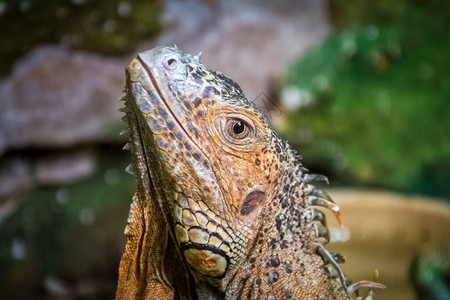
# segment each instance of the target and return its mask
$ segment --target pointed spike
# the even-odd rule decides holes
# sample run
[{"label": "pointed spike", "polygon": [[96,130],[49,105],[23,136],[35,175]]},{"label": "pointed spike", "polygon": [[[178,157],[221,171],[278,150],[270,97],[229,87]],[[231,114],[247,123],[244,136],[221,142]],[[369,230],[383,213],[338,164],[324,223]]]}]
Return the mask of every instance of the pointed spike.
[{"label": "pointed spike", "polygon": [[200,59],[201,59],[202,52],[200,51],[197,55],[193,56],[193,59],[198,63],[200,63]]},{"label": "pointed spike", "polygon": [[128,133],[126,129],[123,129],[119,134],[120,136],[125,135]]},{"label": "pointed spike", "polygon": [[126,143],[122,149],[123,150],[130,150],[131,148],[131,144],[130,143]]},{"label": "pointed spike", "polygon": [[300,169],[302,173],[305,173],[309,172],[309,169],[306,168],[302,166],[301,168],[300,166]]},{"label": "pointed spike", "polygon": [[318,181],[325,182],[328,186],[329,182],[329,181],[327,177],[323,175],[319,174],[305,174],[304,176],[304,180],[308,183],[314,181]]},{"label": "pointed spike", "polygon": [[[125,96],[121,96],[123,97],[119,97],[117,101],[121,102],[119,101],[125,101]],[[125,92],[125,91],[126,90],[122,91]]]},{"label": "pointed spike", "polygon": [[128,224],[125,226],[124,232],[125,236],[129,231],[130,227]]},{"label": "pointed spike", "polygon": [[386,287],[386,286],[380,283],[364,280],[365,281],[360,281],[353,284],[348,287],[348,294],[352,294],[353,293],[361,288],[367,287],[368,288],[374,288],[385,289]]},{"label": "pointed spike", "polygon": [[177,50],[179,50],[178,46],[175,44],[174,43],[174,48]]},{"label": "pointed spike", "polygon": [[126,172],[132,175],[136,175],[134,173],[134,169],[132,165],[131,164],[127,166],[125,170]]},{"label": "pointed spike", "polygon": [[120,112],[124,112],[125,114],[126,110],[125,107],[122,107],[117,110]]},{"label": "pointed spike", "polygon": [[127,122],[127,116],[126,115],[121,118],[121,119],[123,122]]},{"label": "pointed spike", "polygon": [[307,184],[307,191],[309,195],[314,196],[321,198],[324,198],[329,201],[333,203],[335,203],[333,199],[331,197],[325,190],[318,188],[317,188],[312,185]]},{"label": "pointed spike", "polygon": [[343,225],[342,216],[341,218],[340,211],[340,207],[334,203],[331,202],[325,199],[314,196],[308,196],[307,200],[310,205],[315,206],[321,206],[330,209],[335,215],[340,225]]},{"label": "pointed spike", "polygon": [[342,270],[338,264],[334,261],[331,255],[325,248],[322,244],[318,243],[316,243],[316,250],[322,257],[325,260],[333,266],[337,272],[341,283],[346,292],[347,292],[347,288],[346,284],[345,277]]}]

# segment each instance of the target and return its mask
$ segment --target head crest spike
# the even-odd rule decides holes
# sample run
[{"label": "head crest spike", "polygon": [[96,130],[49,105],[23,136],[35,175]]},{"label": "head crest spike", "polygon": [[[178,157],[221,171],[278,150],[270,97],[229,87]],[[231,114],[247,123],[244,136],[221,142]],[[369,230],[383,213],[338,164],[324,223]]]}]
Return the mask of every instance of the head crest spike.
[{"label": "head crest spike", "polygon": [[195,58],[197,61],[198,63],[200,60],[202,55],[202,51],[200,51],[195,57]]}]

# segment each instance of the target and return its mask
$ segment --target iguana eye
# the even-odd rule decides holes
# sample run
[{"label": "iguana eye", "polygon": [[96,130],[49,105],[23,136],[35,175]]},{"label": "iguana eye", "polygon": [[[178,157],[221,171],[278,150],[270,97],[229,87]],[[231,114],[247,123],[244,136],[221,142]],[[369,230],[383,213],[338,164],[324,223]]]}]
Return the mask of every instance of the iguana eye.
[{"label": "iguana eye", "polygon": [[176,56],[172,55],[170,56],[165,58],[165,60],[163,62],[164,67],[168,70],[172,70],[176,68],[178,64],[178,61]]},{"label": "iguana eye", "polygon": [[260,125],[259,123],[255,123],[252,119],[247,116],[247,113],[242,113],[238,114],[233,111],[223,109],[223,110],[218,109],[216,112],[214,109],[208,119],[211,121],[209,128],[211,131],[211,137],[216,138],[216,142],[227,148],[235,154],[239,152],[247,152],[251,151],[258,145],[257,141],[261,140],[261,133],[258,129]]},{"label": "iguana eye", "polygon": [[251,127],[244,121],[240,119],[229,119],[227,123],[227,132],[230,137],[234,139],[243,139],[247,137],[248,137],[251,132]]}]

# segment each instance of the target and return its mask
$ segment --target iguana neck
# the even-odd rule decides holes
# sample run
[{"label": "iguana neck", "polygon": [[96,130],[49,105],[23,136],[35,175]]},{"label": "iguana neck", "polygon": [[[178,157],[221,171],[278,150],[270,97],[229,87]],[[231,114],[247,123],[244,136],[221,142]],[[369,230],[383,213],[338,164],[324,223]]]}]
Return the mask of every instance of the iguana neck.
[{"label": "iguana neck", "polygon": [[311,225],[311,215],[306,199],[306,186],[302,179],[304,169],[298,159],[294,158],[285,163],[285,170],[278,186],[265,209],[260,216],[262,221],[257,229],[257,237],[249,250],[249,254],[229,285],[227,291],[227,298],[232,299],[237,298],[286,299],[305,299],[319,297],[319,299],[349,299],[341,285],[330,279],[325,271],[323,258],[315,252],[315,235]]}]

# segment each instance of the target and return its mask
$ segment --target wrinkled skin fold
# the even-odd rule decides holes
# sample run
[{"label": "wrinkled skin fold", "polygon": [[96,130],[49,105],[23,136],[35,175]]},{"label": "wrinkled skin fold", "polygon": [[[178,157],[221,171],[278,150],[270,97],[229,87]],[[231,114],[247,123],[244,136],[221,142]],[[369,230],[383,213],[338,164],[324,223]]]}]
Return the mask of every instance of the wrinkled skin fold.
[{"label": "wrinkled skin fold", "polygon": [[200,62],[200,56],[186,54],[174,47],[158,47],[140,54],[126,67],[127,80],[124,99],[125,120],[130,140],[126,147],[132,154],[132,168],[137,179],[137,190],[132,202],[126,228],[127,244],[120,266],[117,299],[351,299],[351,294],[361,287],[384,287],[376,283],[364,281],[348,287],[338,264],[344,261],[342,255],[330,253],[322,246],[330,240],[324,214],[317,207],[330,209],[341,223],[339,208],[326,193],[310,184],[314,180],[326,180],[325,176],[308,174],[294,150],[274,132],[257,106],[246,98],[238,85],[222,73],[208,70]]}]

